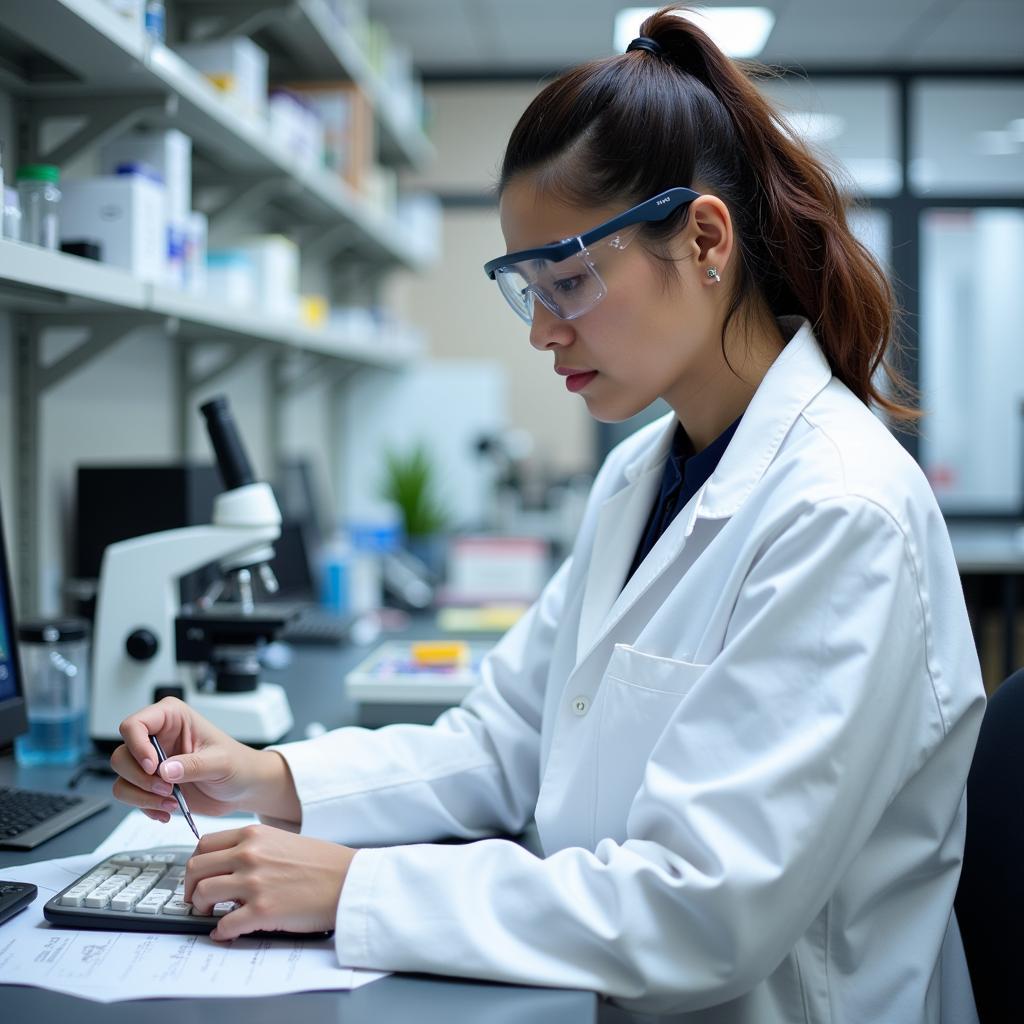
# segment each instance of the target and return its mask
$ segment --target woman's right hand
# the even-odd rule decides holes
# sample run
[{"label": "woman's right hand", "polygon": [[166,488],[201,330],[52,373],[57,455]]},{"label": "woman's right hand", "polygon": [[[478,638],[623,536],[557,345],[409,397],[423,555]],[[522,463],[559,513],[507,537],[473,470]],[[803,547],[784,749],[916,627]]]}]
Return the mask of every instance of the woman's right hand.
[{"label": "woman's right hand", "polygon": [[[113,794],[119,800],[141,808],[150,818],[166,822],[178,806],[172,795],[171,783],[179,785],[191,811],[211,815],[223,815],[235,810],[256,810],[259,789],[273,782],[272,774],[284,772],[290,784],[287,766],[279,755],[269,751],[258,751],[230,737],[177,698],[167,697],[125,719],[118,728],[125,744],[116,748],[111,758],[111,766],[119,777],[114,783]],[[167,757],[160,765],[150,735],[157,737]]]}]

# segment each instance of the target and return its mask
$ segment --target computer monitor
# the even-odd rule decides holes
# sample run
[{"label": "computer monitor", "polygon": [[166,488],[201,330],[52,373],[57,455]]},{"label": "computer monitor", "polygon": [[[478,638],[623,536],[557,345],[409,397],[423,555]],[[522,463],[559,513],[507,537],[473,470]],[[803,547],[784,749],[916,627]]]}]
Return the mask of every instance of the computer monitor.
[{"label": "computer monitor", "polygon": [[16,736],[26,732],[28,727],[21,680],[21,672],[15,627],[13,601],[2,516],[0,511],[0,749],[11,744]]}]

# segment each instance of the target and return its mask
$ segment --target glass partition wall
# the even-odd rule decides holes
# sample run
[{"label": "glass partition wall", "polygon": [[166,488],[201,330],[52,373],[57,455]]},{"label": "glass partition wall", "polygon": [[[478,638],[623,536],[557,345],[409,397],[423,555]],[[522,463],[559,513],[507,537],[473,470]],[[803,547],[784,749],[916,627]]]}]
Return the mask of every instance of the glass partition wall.
[{"label": "glass partition wall", "polygon": [[[918,390],[924,416],[917,430],[895,432],[926,472],[947,518],[1021,518],[1024,514],[1024,76],[965,71],[952,74],[815,72],[759,81],[792,130],[825,159],[850,200],[849,219],[854,231],[891,275],[904,314],[902,370]],[[661,403],[625,424],[599,425],[599,455],[666,408]]]}]

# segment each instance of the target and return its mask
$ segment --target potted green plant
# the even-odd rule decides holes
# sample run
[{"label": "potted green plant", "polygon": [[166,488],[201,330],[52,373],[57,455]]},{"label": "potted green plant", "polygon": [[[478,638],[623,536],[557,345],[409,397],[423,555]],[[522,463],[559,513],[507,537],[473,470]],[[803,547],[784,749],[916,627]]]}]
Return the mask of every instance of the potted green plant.
[{"label": "potted green plant", "polygon": [[435,465],[424,445],[418,443],[405,451],[391,449],[385,450],[385,472],[381,492],[383,497],[397,505],[402,515],[406,546],[410,552],[422,560],[438,579],[443,571],[445,534],[450,524],[450,513],[438,495],[438,485]]}]

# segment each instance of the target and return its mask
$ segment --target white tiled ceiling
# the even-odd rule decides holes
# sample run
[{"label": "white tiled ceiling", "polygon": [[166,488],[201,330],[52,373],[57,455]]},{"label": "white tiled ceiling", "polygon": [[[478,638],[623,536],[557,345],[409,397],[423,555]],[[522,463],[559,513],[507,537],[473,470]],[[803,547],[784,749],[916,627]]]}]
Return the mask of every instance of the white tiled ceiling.
[{"label": "white tiled ceiling", "polygon": [[[745,0],[762,3],[775,11],[777,20],[761,60],[816,68],[881,66],[911,69],[924,66],[1024,68],[1024,0]],[[369,14],[386,25],[396,39],[412,50],[415,63],[424,73],[454,73],[547,72],[611,52],[614,14],[622,7],[640,4],[633,0],[369,0]],[[705,6],[728,6],[709,1]]]}]

